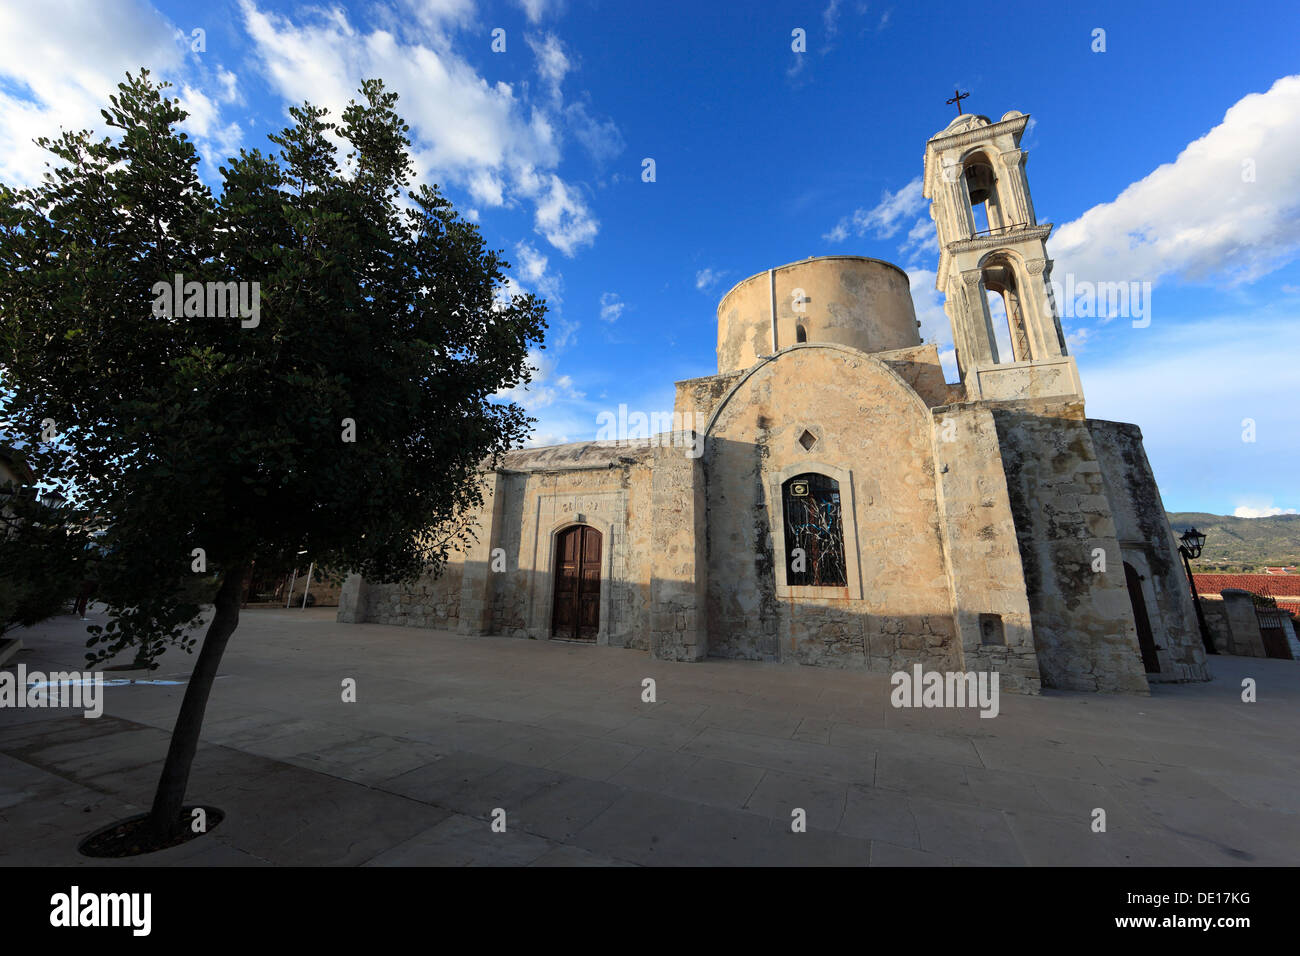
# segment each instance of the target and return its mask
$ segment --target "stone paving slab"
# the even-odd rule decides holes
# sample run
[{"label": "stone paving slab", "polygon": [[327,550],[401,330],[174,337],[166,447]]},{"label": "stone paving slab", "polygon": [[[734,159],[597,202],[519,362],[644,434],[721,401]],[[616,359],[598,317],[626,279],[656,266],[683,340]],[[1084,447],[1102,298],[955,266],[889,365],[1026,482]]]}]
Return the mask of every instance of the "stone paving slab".
[{"label": "stone paving slab", "polygon": [[[1048,691],[1038,698],[1004,695],[995,720],[967,711],[892,708],[886,675],[712,659],[692,665],[651,661],[642,652],[501,638],[474,638],[415,628],[336,624],[330,609],[245,611],[213,692],[187,799],[221,807],[228,816],[207,838],[129,862],[88,860],[74,850],[86,833],[148,806],[193,657],[170,651],[154,673],[115,671],[106,677],[172,678],[183,683],[108,686],[102,718],[42,709],[0,709],[0,865],[387,865],[610,866],[1295,865],[1300,860],[1300,752],[1293,733],[1300,713],[1300,664],[1223,656],[1210,662],[1216,679],[1200,685],[1159,685],[1145,698]],[[24,647],[7,666],[50,671],[81,667],[86,625],[68,616],[22,632]],[[1242,678],[1258,681],[1259,702],[1240,702]],[[657,703],[640,701],[643,678],[656,679]],[[790,832],[793,809],[805,811],[807,832]],[[341,700],[343,678],[356,681],[356,703]],[[1090,828],[1096,808],[1107,811],[1106,833]],[[492,830],[497,810],[505,812],[506,832]]]},{"label": "stone paving slab", "polygon": [[831,830],[837,829],[844,814],[850,786],[846,784],[821,778],[805,777],[769,770],[764,772],[762,777],[745,802],[744,809],[764,815],[788,825],[792,819],[792,811],[797,807],[805,812],[809,826]]}]

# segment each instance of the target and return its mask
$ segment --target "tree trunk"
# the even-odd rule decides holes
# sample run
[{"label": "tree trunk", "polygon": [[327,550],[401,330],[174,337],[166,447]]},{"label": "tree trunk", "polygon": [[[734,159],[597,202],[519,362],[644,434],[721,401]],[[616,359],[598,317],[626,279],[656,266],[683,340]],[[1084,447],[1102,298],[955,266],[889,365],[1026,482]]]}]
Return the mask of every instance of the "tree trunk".
[{"label": "tree trunk", "polygon": [[186,825],[181,815],[193,760],[196,753],[207,702],[226,646],[238,623],[245,565],[241,564],[227,569],[215,599],[215,612],[206,632],[201,650],[186,689],[157,788],[146,829],[151,839],[163,842],[180,834]]}]

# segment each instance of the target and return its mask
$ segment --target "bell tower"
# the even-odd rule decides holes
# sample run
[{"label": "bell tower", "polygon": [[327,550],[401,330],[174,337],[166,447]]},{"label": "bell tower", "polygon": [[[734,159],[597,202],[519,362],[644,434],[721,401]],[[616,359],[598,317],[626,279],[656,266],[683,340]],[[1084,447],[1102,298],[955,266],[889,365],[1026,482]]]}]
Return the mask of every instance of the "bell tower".
[{"label": "bell tower", "polygon": [[[969,400],[1083,399],[1076,363],[1067,351],[1050,284],[1052,262],[1047,258],[1046,241],[1054,225],[1037,223],[1025,173],[1026,155],[1019,145],[1029,116],[1013,109],[996,122],[977,114],[959,114],[948,127],[927,141],[923,187],[937,231],[940,249],[936,287],[945,294],[945,310],[951,323],[960,374]],[[991,307],[989,293],[997,295]]]}]

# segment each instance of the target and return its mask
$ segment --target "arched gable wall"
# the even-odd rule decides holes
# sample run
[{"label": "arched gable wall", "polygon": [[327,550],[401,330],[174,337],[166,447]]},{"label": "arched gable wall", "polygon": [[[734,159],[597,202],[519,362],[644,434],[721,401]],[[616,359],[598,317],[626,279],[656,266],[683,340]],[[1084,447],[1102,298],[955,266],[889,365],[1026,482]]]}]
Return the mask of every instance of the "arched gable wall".
[{"label": "arched gable wall", "polygon": [[[708,614],[711,655],[890,670],[920,662],[941,668],[955,663],[951,600],[940,537],[932,447],[932,418],[922,399],[882,361],[854,349],[824,344],[794,345],[750,370],[720,403],[709,424],[705,444],[709,541]],[[785,589],[781,553],[780,482],[802,470],[819,470],[840,481],[851,584],[844,589]],[[812,439],[808,448],[799,440],[806,432]]]}]

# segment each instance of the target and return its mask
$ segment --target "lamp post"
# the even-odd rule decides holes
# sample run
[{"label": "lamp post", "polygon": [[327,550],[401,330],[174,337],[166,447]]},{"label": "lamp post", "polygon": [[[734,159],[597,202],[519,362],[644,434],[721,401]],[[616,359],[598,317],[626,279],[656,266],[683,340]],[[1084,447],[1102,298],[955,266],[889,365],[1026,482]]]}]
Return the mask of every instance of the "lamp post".
[{"label": "lamp post", "polygon": [[1179,539],[1179,551],[1183,558],[1187,576],[1192,592],[1202,639],[1207,654],[1217,654],[1205,620],[1203,610],[1190,565],[1190,560],[1200,556],[1206,537],[1193,527],[1185,532]]}]

